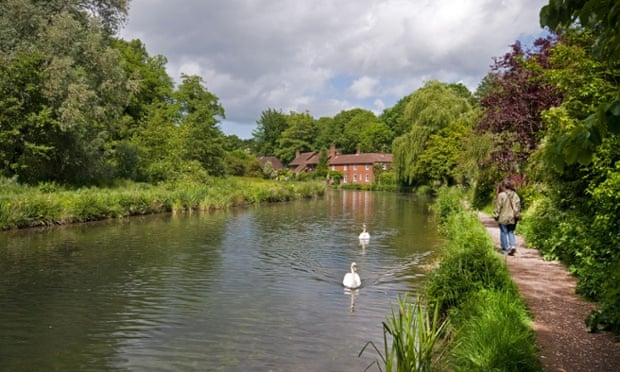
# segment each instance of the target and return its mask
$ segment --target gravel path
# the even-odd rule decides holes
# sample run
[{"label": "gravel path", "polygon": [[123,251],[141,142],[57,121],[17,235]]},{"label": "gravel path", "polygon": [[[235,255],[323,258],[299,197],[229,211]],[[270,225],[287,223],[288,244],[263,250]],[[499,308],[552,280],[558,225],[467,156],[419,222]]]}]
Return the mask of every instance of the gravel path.
[{"label": "gravel path", "polygon": [[[596,305],[582,299],[575,294],[576,280],[561,263],[554,261],[544,261],[536,250],[527,248],[523,239],[517,235],[517,251],[514,256],[504,256],[514,282],[518,285],[521,295],[533,315],[533,328],[536,333],[537,343],[540,349],[540,357],[545,371],[595,371],[599,372],[608,371],[620,372],[620,343],[616,343],[612,334],[608,332],[588,333],[584,321]],[[486,228],[499,250],[499,229],[497,224],[489,215],[479,212],[478,217]]]}]

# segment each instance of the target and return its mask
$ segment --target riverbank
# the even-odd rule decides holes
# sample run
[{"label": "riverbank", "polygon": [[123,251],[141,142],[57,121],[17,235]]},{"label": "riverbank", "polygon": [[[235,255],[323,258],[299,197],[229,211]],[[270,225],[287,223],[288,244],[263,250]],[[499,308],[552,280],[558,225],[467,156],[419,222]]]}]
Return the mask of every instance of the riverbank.
[{"label": "riverbank", "polygon": [[[525,241],[517,235],[517,253],[513,256],[504,256],[509,271],[531,313],[542,365],[546,371],[618,371],[620,364],[620,344],[615,342],[613,334],[608,332],[588,333],[585,324],[585,320],[596,305],[582,299],[575,294],[577,279],[571,275],[566,267],[557,261],[545,261],[535,249],[528,248]],[[478,211],[478,217],[491,237],[496,247],[499,247],[499,229],[496,222],[487,214]]]},{"label": "riverbank", "polygon": [[319,197],[325,194],[325,183],[317,181],[293,182],[284,182],[254,178],[231,177],[223,179],[215,178],[206,183],[184,182],[156,185],[137,183],[129,183],[111,188],[94,188],[66,189],[54,184],[43,184],[39,186],[27,186],[6,182],[0,184],[0,231],[4,230],[44,226],[77,223],[160,213],[174,213],[220,209],[257,204],[267,202],[276,202]]}]

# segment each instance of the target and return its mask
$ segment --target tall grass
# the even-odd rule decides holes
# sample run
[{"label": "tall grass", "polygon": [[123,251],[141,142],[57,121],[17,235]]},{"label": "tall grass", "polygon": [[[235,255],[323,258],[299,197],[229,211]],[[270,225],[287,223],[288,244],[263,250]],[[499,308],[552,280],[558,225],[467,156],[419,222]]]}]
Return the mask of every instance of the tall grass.
[{"label": "tall grass", "polygon": [[451,317],[455,323],[456,332],[455,337],[458,341],[451,353],[452,362],[455,371],[541,371],[541,366],[537,357],[537,348],[530,330],[531,322],[516,290],[479,290],[465,301]]},{"label": "tall grass", "polygon": [[448,324],[447,320],[440,320],[438,307],[434,307],[434,311],[430,311],[428,307],[422,304],[420,298],[412,304],[407,301],[405,297],[398,297],[398,311],[392,310],[391,316],[383,324],[383,352],[378,348],[375,343],[371,341],[367,342],[360,352],[359,357],[371,346],[380,357],[368,366],[366,370],[375,365],[382,371],[431,371],[436,370],[436,366],[440,364],[443,354],[443,348],[440,344],[445,340],[443,336]]},{"label": "tall grass", "polygon": [[530,316],[501,256],[497,254],[490,237],[473,212],[467,210],[462,202],[467,196],[462,190],[444,188],[439,190],[434,209],[448,242],[440,257],[438,266],[429,273],[425,289],[426,301],[436,304],[441,316],[450,318],[452,332],[448,335],[452,340],[446,359],[451,370],[462,371],[541,371],[541,366],[538,357],[534,334],[531,328]]},{"label": "tall grass", "polygon": [[112,218],[168,212],[179,213],[220,209],[267,202],[275,202],[324,196],[325,186],[323,182],[282,182],[248,178],[232,178],[212,179],[205,184],[189,180],[172,184],[153,185],[128,182],[113,188],[90,188],[70,189],[52,184],[44,184],[37,186],[18,185],[15,181],[0,178],[0,230],[100,220]]}]

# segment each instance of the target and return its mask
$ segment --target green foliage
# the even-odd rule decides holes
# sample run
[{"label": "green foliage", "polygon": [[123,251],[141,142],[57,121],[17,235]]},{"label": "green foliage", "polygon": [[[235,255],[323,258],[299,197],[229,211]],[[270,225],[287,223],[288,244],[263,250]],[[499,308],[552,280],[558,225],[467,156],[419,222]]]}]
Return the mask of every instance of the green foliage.
[{"label": "green foliage", "polygon": [[51,183],[35,187],[17,185],[12,181],[0,178],[0,230],[100,220],[105,219],[156,213],[219,209],[265,202],[277,202],[308,198],[323,197],[325,190],[324,182],[309,182],[303,183],[268,181],[254,178],[206,179],[192,177],[188,174],[174,182],[154,186],[149,184],[128,183],[112,188],[101,188],[93,187],[70,190]]},{"label": "green foliage", "polygon": [[315,125],[315,120],[308,112],[300,113],[291,112],[286,118],[288,124],[287,129],[282,132],[278,140],[278,146],[274,153],[283,163],[288,164],[295,158],[296,151],[304,152],[313,150],[313,144],[317,135],[317,128]]},{"label": "green foliage", "polygon": [[461,203],[464,199],[466,195],[463,189],[452,187],[440,187],[437,191],[437,196],[431,208],[435,215],[438,219],[441,227],[447,224],[449,218],[461,210]]},{"label": "green foliage", "polygon": [[380,115],[379,119],[386,124],[389,129],[393,132],[395,138],[400,136],[406,133],[411,129],[411,123],[405,120],[404,115],[405,110],[408,103],[413,93],[412,93],[400,99],[393,107],[385,109],[381,115]]},{"label": "green foliage", "polygon": [[444,254],[440,262],[440,266],[430,273],[427,293],[432,299],[440,304],[442,313],[446,313],[449,308],[458,306],[474,293],[482,289],[501,289],[509,287],[511,282],[509,275],[500,257],[496,254],[495,249],[488,235],[475,216],[470,212],[463,211],[449,215],[444,226],[446,235],[449,240]]},{"label": "green foliage", "polygon": [[466,300],[452,316],[457,331],[454,337],[458,340],[450,356],[455,371],[541,371],[542,367],[538,359],[535,338],[525,306],[518,296],[518,291],[512,290],[488,290],[484,289],[476,292]]},{"label": "green foliage", "polygon": [[[458,119],[472,109],[467,98],[462,97],[460,91],[456,92],[447,85],[435,81],[431,81],[411,95],[403,116],[403,120],[410,122],[411,128],[408,132],[393,141],[393,166],[400,181],[408,185],[421,184],[427,184],[434,179],[444,181],[448,176],[445,168],[431,168],[437,165],[433,157],[439,155],[451,161],[461,149],[458,145],[458,139],[448,143],[444,143],[445,138],[450,138],[463,129],[445,129],[453,125],[458,126]],[[429,171],[436,174],[428,174]]]},{"label": "green foliage", "polygon": [[328,170],[328,172],[327,177],[331,180],[332,180],[334,184],[338,185],[344,177],[344,176],[343,172],[339,171],[332,170]]},{"label": "green foliage", "polygon": [[313,173],[316,179],[317,178],[323,178],[323,179],[327,176],[328,172],[328,154],[326,149],[322,148],[319,153],[319,161],[316,168]]},{"label": "green foliage", "polygon": [[252,133],[255,140],[255,152],[260,155],[274,155],[278,146],[278,140],[280,136],[289,126],[286,116],[280,111],[272,109],[267,109],[261,113],[261,117],[257,122],[257,126]]},{"label": "green foliage", "polygon": [[[365,152],[370,152],[379,151],[381,147],[387,145],[384,141],[386,140],[386,135],[389,136],[389,132],[385,126],[381,123],[371,111],[359,109],[354,109],[349,111],[344,111],[337,115],[334,120],[341,121],[343,130],[339,140],[340,148],[343,153],[354,153],[361,149],[362,142],[364,142]],[[379,136],[373,139],[373,134],[377,134]]]},{"label": "green foliage", "polygon": [[391,315],[383,324],[384,339],[383,352],[370,340],[360,351],[359,356],[370,346],[376,351],[381,360],[376,359],[367,369],[374,364],[382,371],[381,365],[388,371],[434,371],[441,365],[445,347],[442,343],[445,339],[444,334],[449,325],[448,321],[439,317],[438,306],[430,310],[428,305],[422,304],[420,297],[413,304],[408,302],[406,298],[398,297],[398,310],[395,312],[393,307]]},{"label": "green foliage", "polygon": [[442,312],[463,302],[471,292],[483,288],[505,288],[510,282],[510,278],[500,259],[495,253],[495,248],[483,226],[479,222],[477,216],[473,213],[464,209],[462,203],[465,198],[464,190],[443,187],[438,190],[437,197],[432,208],[439,220],[442,231],[448,239],[446,249],[440,261],[440,266],[430,273],[427,290],[430,298],[442,304]]},{"label": "green foliage", "polygon": [[449,317],[452,327],[450,349],[447,355],[449,370],[464,371],[491,371],[495,370],[518,371],[540,371],[541,367],[538,360],[534,337],[525,306],[519,295],[516,285],[512,281],[505,265],[498,254],[486,230],[480,223],[477,216],[463,207],[464,191],[453,188],[440,188],[433,209],[440,220],[443,232],[449,241],[439,260],[439,264],[429,273],[425,289],[427,301],[437,305],[441,315]]},{"label": "green foliage", "polygon": [[548,4],[542,7],[540,11],[540,23],[542,27],[548,26],[552,29],[568,28],[578,21],[581,26],[589,29],[598,31],[598,37],[593,43],[595,53],[602,59],[613,61],[618,61],[620,58],[620,10],[616,0],[583,0],[579,1],[561,0],[550,0]]},{"label": "green foliage", "polygon": [[389,128],[384,124],[376,119],[365,124],[359,134],[359,146],[361,152],[369,153],[376,152],[391,152],[391,145],[393,137],[393,134]]},{"label": "green foliage", "polygon": [[571,31],[563,35],[566,41],[555,46],[551,51],[550,60],[552,68],[544,72],[550,81],[555,84],[565,97],[561,106],[549,110],[543,113],[543,119],[547,128],[543,150],[543,160],[551,166],[561,171],[566,165],[578,163],[585,165],[590,164],[596,148],[602,143],[605,133],[595,121],[591,114],[596,108],[610,97],[617,88],[617,84],[612,77],[618,77],[618,72],[612,72],[606,64],[595,60],[590,52],[586,49],[586,45],[592,42],[592,34],[585,32]]},{"label": "green foliage", "polygon": [[[579,1],[551,0],[540,10],[540,22],[542,26],[547,26],[555,30],[566,30],[573,26],[578,21],[578,27],[592,33],[593,37],[589,42],[587,49],[592,51],[592,56],[607,67],[606,75],[613,85],[606,96],[595,107],[590,110],[588,118],[575,117],[577,127],[566,135],[562,138],[567,142],[567,146],[580,155],[575,159],[586,165],[592,153],[597,146],[601,144],[601,139],[609,135],[620,135],[620,90],[617,83],[620,54],[620,8],[615,0],[589,0]],[[559,142],[559,151],[563,151],[564,143]]]}]

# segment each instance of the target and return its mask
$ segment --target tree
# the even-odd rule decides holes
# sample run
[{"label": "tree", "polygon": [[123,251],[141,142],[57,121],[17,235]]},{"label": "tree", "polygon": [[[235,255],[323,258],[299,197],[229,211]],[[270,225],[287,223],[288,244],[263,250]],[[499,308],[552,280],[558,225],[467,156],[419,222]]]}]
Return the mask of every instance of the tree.
[{"label": "tree", "polygon": [[314,144],[314,148],[318,149],[323,148],[329,148],[333,144],[339,146],[336,142],[342,135],[342,128],[337,128],[334,118],[328,117],[321,117],[316,121],[317,131],[317,136]]},{"label": "tree", "polygon": [[377,121],[369,123],[362,129],[359,135],[359,144],[361,152],[391,152],[393,138],[393,134],[386,124],[377,120]]},{"label": "tree", "polygon": [[550,37],[537,39],[534,43],[534,50],[526,52],[518,41],[512,45],[512,50],[496,60],[489,75],[485,93],[481,98],[480,104],[483,109],[483,116],[477,128],[481,131],[487,131],[495,135],[497,148],[492,155],[493,166],[497,167],[506,174],[522,172],[524,164],[532,152],[537,149],[540,137],[544,127],[541,117],[543,110],[558,105],[561,101],[561,96],[553,84],[546,79],[542,71],[549,67],[549,51],[555,40]]},{"label": "tree", "polygon": [[317,129],[314,118],[307,112],[301,113],[291,112],[287,117],[288,128],[282,134],[278,140],[278,147],[274,153],[283,163],[288,163],[294,159],[297,151],[311,151],[317,135]]},{"label": "tree", "polygon": [[36,181],[38,173],[43,178],[51,177],[46,162],[53,154],[53,138],[60,135],[59,125],[46,107],[47,102],[40,88],[47,76],[40,70],[46,58],[39,54],[28,55],[24,53],[17,55],[10,59],[4,59],[0,66],[0,142],[0,164],[3,176],[9,176],[18,175],[24,181]]},{"label": "tree", "polygon": [[411,98],[412,93],[400,99],[393,107],[385,109],[379,118],[383,122],[384,122],[393,133],[395,138],[402,135],[410,130],[410,123],[403,120],[404,114],[407,104]]},{"label": "tree", "polygon": [[342,111],[334,117],[334,127],[333,131],[335,140],[333,142],[336,146],[340,148],[343,153],[354,153],[359,149],[360,143],[360,134],[365,127],[371,123],[379,121],[371,111],[359,108]]},{"label": "tree", "polygon": [[328,172],[328,152],[326,148],[322,148],[319,153],[319,160],[316,168],[314,172],[314,176],[318,178],[324,178],[327,176]]},{"label": "tree", "polygon": [[563,36],[563,41],[554,46],[550,55],[550,68],[544,71],[546,78],[558,88],[564,98],[562,104],[552,108],[543,113],[543,118],[546,128],[544,145],[542,149],[543,161],[555,173],[561,173],[564,167],[577,163],[584,165],[589,164],[596,151],[596,146],[589,141],[602,142],[602,138],[594,138],[600,133],[590,131],[582,124],[590,118],[592,112],[612,95],[616,86],[615,81],[620,78],[620,73],[609,70],[606,64],[597,59],[589,52],[593,37],[591,33],[581,30],[569,30]]},{"label": "tree", "polygon": [[255,146],[255,153],[262,155],[273,155],[278,147],[278,140],[284,131],[288,128],[289,124],[285,116],[282,112],[271,108],[261,113],[261,117],[257,122],[257,127],[252,133],[254,138]]},{"label": "tree", "polygon": [[399,181],[409,185],[427,182],[428,178],[424,176],[424,170],[417,165],[427,148],[430,136],[453,123],[462,115],[472,110],[468,99],[458,94],[446,84],[435,81],[431,81],[411,95],[403,116],[403,120],[410,123],[411,128],[408,132],[393,141],[393,165]]},{"label": "tree", "polygon": [[170,102],[172,99],[172,93],[174,89],[174,85],[171,77],[167,74],[166,69],[167,60],[163,55],[150,56],[147,51],[145,45],[138,39],[127,41],[120,39],[112,39],[112,45],[122,56],[122,66],[128,79],[132,79],[127,82],[135,86],[132,90],[127,107],[125,109],[125,113],[133,122],[137,124],[146,116],[152,105],[162,102]]},{"label": "tree", "polygon": [[[617,71],[620,62],[620,7],[617,0],[550,0],[548,4],[542,7],[540,13],[540,26],[547,26],[554,30],[561,32],[573,26],[582,27],[594,34],[595,38],[591,44],[594,55],[598,60],[607,64],[610,72]],[[573,131],[564,135],[559,145],[559,151],[563,153],[580,153],[577,157],[565,161],[570,164],[578,160],[582,163],[589,163],[596,148],[602,143],[602,139],[611,134],[616,135],[620,134],[620,89],[616,80],[614,88],[610,95],[591,111],[589,116],[580,120],[579,127]]]},{"label": "tree", "polygon": [[[96,183],[115,176],[115,141],[119,140],[124,129],[122,114],[127,103],[131,85],[121,67],[119,54],[109,46],[109,32],[102,25],[114,26],[114,14],[122,17],[124,1],[63,1],[35,2],[23,0],[0,1],[0,63],[10,69],[21,68],[22,75],[17,83],[26,83],[29,93],[26,97],[17,91],[3,97],[4,102],[19,101],[22,111],[18,120],[3,124],[0,136],[13,138],[18,154],[2,160],[2,164],[13,163],[4,169],[5,174],[12,173],[29,182],[48,180],[76,183]],[[33,63],[22,60],[28,54],[40,62]],[[35,72],[22,70],[27,66],[41,71],[40,78]],[[1,84],[6,86],[10,79],[5,75]],[[36,127],[35,132],[28,128],[32,125]],[[23,98],[37,101],[28,103]]]},{"label": "tree", "polygon": [[208,91],[203,85],[202,77],[182,74],[182,82],[174,96],[180,110],[180,120],[179,124],[181,132],[181,158],[187,161],[196,160],[211,175],[220,176],[225,173],[224,158],[225,153],[223,148],[224,136],[219,126],[219,118],[224,118],[224,110],[216,96]]}]

